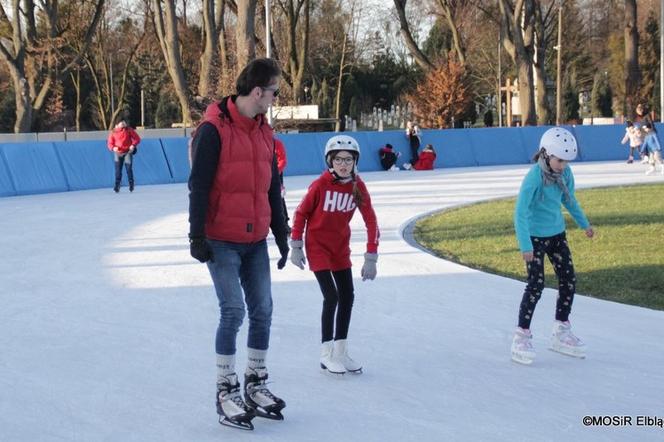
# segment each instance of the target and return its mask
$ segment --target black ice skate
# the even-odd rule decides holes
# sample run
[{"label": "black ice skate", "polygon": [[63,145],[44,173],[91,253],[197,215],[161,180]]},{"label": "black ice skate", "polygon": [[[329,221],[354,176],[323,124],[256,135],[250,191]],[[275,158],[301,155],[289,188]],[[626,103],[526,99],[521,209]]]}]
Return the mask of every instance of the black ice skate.
[{"label": "black ice skate", "polygon": [[247,406],[243,400],[240,391],[240,385],[237,379],[237,375],[233,373],[223,378],[222,382],[217,384],[217,393],[216,400],[217,412],[219,416],[219,423],[223,425],[246,430],[253,430],[254,427],[251,421],[256,415],[253,409]]},{"label": "black ice skate", "polygon": [[260,417],[276,420],[283,420],[284,418],[281,411],[286,405],[284,401],[272,394],[266,386],[268,375],[266,368],[258,368],[254,369],[248,368],[245,377],[245,382],[244,397],[247,405]]}]

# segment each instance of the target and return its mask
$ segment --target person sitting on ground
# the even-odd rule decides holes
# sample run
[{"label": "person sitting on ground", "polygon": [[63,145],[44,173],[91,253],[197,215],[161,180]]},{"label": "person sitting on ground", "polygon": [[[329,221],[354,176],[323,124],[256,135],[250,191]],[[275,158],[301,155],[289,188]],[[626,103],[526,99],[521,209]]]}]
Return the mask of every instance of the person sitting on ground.
[{"label": "person sitting on ground", "polygon": [[396,166],[397,159],[400,155],[399,151],[394,153],[392,144],[387,143],[386,145],[379,150],[379,156],[381,164],[384,170],[399,170]]},{"label": "person sitting on ground", "polygon": [[434,149],[431,144],[427,144],[423,150],[420,154],[417,162],[413,166],[413,170],[433,170],[436,158],[436,154]]}]

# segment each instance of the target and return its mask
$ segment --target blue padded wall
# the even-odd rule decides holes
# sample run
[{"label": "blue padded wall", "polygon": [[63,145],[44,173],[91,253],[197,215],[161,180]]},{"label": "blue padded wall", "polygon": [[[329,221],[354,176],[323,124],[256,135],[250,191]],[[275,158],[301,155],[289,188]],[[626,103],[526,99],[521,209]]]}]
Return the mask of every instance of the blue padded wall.
[{"label": "blue padded wall", "polygon": [[539,142],[543,133],[552,126],[529,126],[517,129],[522,139],[522,143],[525,154],[528,162],[530,162],[532,158],[539,149]]},{"label": "blue padded wall", "polygon": [[174,182],[187,182],[190,174],[190,167],[188,153],[188,144],[189,138],[162,138],[161,141],[164,153],[166,157],[171,173]]},{"label": "blue padded wall", "polygon": [[68,185],[59,159],[53,143],[48,142],[40,143],[10,143],[1,145],[13,184],[17,195],[57,192],[68,191]]},{"label": "blue padded wall", "polygon": [[468,132],[469,137],[476,163],[480,166],[492,165],[515,164],[520,164],[527,163],[529,158],[521,137],[518,130],[498,128],[480,128],[476,129],[462,129]]},{"label": "blue padded wall", "polygon": [[323,156],[324,143],[329,137],[315,133],[303,133],[301,134],[280,134],[277,136],[283,143],[285,147],[288,162],[283,175],[303,175],[320,173],[325,167]]},{"label": "blue padded wall", "polygon": [[625,133],[625,125],[607,125],[605,126],[578,126],[574,127],[574,131],[579,147],[581,161],[602,161],[626,159],[628,155],[629,148],[629,144],[622,145],[621,141]]},{"label": "blue padded wall", "polygon": [[16,196],[16,191],[14,187],[4,155],[2,145],[0,145],[0,196]]},{"label": "blue padded wall", "polygon": [[54,146],[60,157],[62,162],[63,168],[69,184],[70,190],[81,190],[95,188],[112,187],[114,182],[114,173],[112,156],[106,146],[106,142],[102,140],[55,142]]},{"label": "blue padded wall", "polygon": [[[139,145],[139,153],[133,157],[135,181],[137,185],[174,183],[174,182],[160,139],[143,139]],[[126,176],[123,171],[123,183],[126,183]],[[112,161],[109,167],[113,168]]]},{"label": "blue padded wall", "polygon": [[[468,130],[460,129],[450,130],[427,130],[423,131],[422,137],[421,149],[427,144],[432,144],[437,155],[435,163],[435,168],[459,167],[476,166],[477,164],[474,154],[472,145],[468,136]],[[407,157],[410,162],[410,148],[408,147]]]}]

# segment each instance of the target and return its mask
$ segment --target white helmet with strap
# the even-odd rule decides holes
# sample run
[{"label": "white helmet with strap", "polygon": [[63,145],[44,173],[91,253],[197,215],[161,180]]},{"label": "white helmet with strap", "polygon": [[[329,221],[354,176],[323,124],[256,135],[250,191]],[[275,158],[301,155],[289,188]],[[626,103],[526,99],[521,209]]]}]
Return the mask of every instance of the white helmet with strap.
[{"label": "white helmet with strap", "polygon": [[548,155],[552,155],[562,160],[571,161],[576,158],[578,151],[577,141],[572,133],[566,129],[559,127],[554,127],[547,130],[542,136],[540,142],[540,149],[544,149]]},{"label": "white helmet with strap", "polygon": [[332,153],[339,151],[349,151],[355,158],[356,167],[360,156],[360,151],[359,144],[353,137],[345,135],[337,135],[330,138],[327,142],[325,148],[325,160],[328,167],[332,168]]}]

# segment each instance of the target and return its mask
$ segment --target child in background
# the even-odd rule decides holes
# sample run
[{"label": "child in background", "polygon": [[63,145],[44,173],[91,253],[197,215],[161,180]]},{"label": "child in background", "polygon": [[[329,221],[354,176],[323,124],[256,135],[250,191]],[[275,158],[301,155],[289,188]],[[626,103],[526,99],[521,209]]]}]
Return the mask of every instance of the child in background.
[{"label": "child in background", "polygon": [[379,151],[379,156],[381,164],[384,170],[399,170],[396,166],[397,160],[401,153],[393,151],[393,146],[389,143],[382,147]]},{"label": "child in background", "polygon": [[122,166],[124,165],[126,170],[130,192],[134,192],[134,178],[132,160],[136,152],[141,139],[135,130],[129,126],[124,118],[121,118],[109,135],[107,141],[107,148],[114,153],[115,178],[114,191],[117,194],[120,190],[122,175]]},{"label": "child in background", "polygon": [[413,165],[413,169],[418,170],[433,170],[435,161],[437,156],[432,145],[428,143],[420,154],[417,162]]},{"label": "child in background", "polygon": [[625,144],[629,141],[630,148],[627,163],[629,164],[633,163],[634,157],[633,155],[634,151],[639,152],[643,158],[643,153],[641,152],[641,148],[644,140],[644,136],[639,127],[635,126],[631,120],[627,120],[626,125],[626,132],[620,144]]},{"label": "child in background", "polygon": [[573,135],[564,128],[555,127],[546,131],[541,138],[540,147],[534,159],[537,163],[532,167],[523,180],[515,206],[514,223],[520,250],[526,263],[528,279],[519,310],[518,326],[514,336],[511,349],[512,360],[524,364],[531,364],[536,356],[531,343],[530,325],[536,305],[540,298],[544,287],[544,254],[548,256],[560,283],[550,348],[555,351],[580,358],[585,358],[585,344],[572,333],[569,318],[575,291],[576,279],[571,255],[566,238],[565,223],[561,208],[562,203],[580,228],[584,229],[587,237],[592,238],[595,233],[575,197],[574,178],[568,163],[577,157],[577,144]]},{"label": "child in background", "polygon": [[419,126],[408,120],[406,127],[405,134],[409,142],[411,153],[411,158],[410,163],[404,164],[404,168],[409,169],[417,162],[419,156],[418,152],[421,144],[421,136]]},{"label": "child in background", "polygon": [[321,319],[322,343],[320,361],[321,368],[330,374],[341,375],[347,371],[360,374],[363,366],[348,356],[347,338],[354,298],[354,290],[349,247],[351,232],[349,224],[358,207],[367,229],[367,242],[361,274],[363,281],[375,279],[379,233],[375,212],[372,207],[370,196],[364,183],[357,174],[357,165],[360,155],[360,149],[356,140],[350,136],[338,135],[329,139],[325,148],[325,160],[328,167],[311,185],[295,212],[291,236],[292,255],[291,262],[303,270],[306,261],[303,249],[303,236],[310,269],[314,273],[324,297]]},{"label": "child in background", "polygon": [[[283,180],[283,175],[285,168],[287,164],[287,159],[285,147],[282,141],[278,138],[274,138],[275,153],[277,160],[277,165],[281,187],[281,196],[283,209],[287,225],[289,225],[289,221],[290,219],[288,215],[287,208],[285,200],[285,196],[286,192]],[[288,233],[290,233],[290,227],[288,227]]]},{"label": "child in background", "polygon": [[662,161],[661,148],[657,135],[657,132],[654,126],[651,122],[646,122],[644,126],[645,139],[643,148],[649,159],[649,166],[645,173],[647,176],[656,171],[656,165],[660,166],[662,175],[664,175],[664,165]]}]

